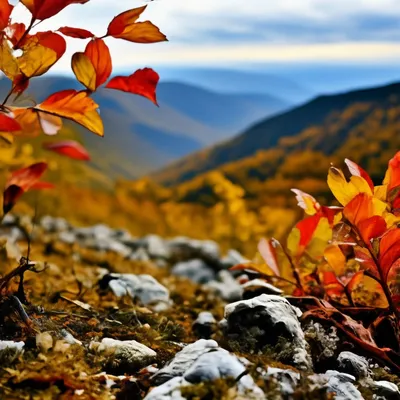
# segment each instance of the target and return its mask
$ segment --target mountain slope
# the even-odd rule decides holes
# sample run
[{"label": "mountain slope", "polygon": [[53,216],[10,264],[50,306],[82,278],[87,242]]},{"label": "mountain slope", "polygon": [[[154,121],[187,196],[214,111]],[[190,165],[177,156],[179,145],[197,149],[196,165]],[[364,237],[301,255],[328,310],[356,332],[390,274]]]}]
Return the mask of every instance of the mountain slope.
[{"label": "mountain slope", "polygon": [[239,70],[219,68],[161,68],[159,70],[161,76],[168,80],[178,80],[190,84],[200,85],[211,90],[230,94],[239,93],[272,94],[292,103],[298,103],[303,102],[315,95],[317,93],[297,83],[297,81],[279,75],[279,73],[267,73],[256,70]]},{"label": "mountain slope", "polygon": [[[164,165],[176,159],[232,136],[250,123],[267,115],[275,113],[289,106],[287,102],[269,95],[234,94],[226,95],[206,90],[192,85],[170,82],[172,83],[160,83],[158,94],[159,107],[140,97],[112,90],[100,89],[93,97],[99,105],[105,128],[105,138],[100,138],[77,127],[93,157],[95,167],[113,177],[120,176],[132,179]],[[33,80],[26,94],[38,101],[45,99],[49,94],[66,89],[81,89],[80,84],[68,77],[52,76]],[[0,94],[6,92],[7,81],[0,79]]]},{"label": "mountain slope", "polygon": [[[154,174],[154,179],[165,184],[171,184],[186,181],[204,172],[218,168],[227,163],[238,161],[252,156],[261,150],[276,149],[291,151],[310,149],[323,152],[325,154],[333,154],[347,138],[353,129],[379,110],[388,112],[399,104],[400,83],[380,87],[355,91],[329,96],[321,96],[301,106],[262,121],[238,136],[214,147],[206,149],[185,158]],[[387,117],[375,126],[384,129],[389,119]],[[362,126],[358,134],[362,134],[368,127]]]}]

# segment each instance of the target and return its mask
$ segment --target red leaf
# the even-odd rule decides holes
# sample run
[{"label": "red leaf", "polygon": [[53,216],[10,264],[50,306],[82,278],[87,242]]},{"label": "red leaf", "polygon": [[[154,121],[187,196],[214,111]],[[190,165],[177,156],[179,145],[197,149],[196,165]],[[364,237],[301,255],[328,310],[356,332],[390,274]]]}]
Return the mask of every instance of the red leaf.
[{"label": "red leaf", "polygon": [[68,141],[64,141],[49,143],[44,143],[43,146],[45,149],[53,151],[59,154],[73,159],[79,160],[90,161],[90,156],[86,150],[82,145],[75,141],[70,140]]},{"label": "red leaf", "polygon": [[395,154],[395,155],[389,162],[388,169],[384,180],[384,184],[388,184],[388,192],[397,187],[400,186],[400,151]]},{"label": "red leaf", "polygon": [[344,290],[344,285],[340,282],[336,275],[333,271],[324,271],[322,274],[322,283],[326,292],[329,297],[340,297],[344,294],[345,288]]},{"label": "red leaf", "polygon": [[44,32],[39,32],[31,37],[33,41],[37,38],[39,44],[45,47],[47,47],[55,51],[57,55],[57,59],[60,59],[66,51],[66,42],[64,38],[58,34],[54,32],[50,31]]},{"label": "red leaf", "polygon": [[374,216],[362,221],[358,225],[358,229],[363,240],[372,250],[371,240],[379,237],[383,235],[387,228],[386,222],[383,217],[379,216]]},{"label": "red leaf", "polygon": [[30,190],[41,190],[48,189],[52,189],[56,186],[54,184],[49,182],[40,181],[31,186]]},{"label": "red leaf", "polygon": [[90,0],[21,0],[22,3],[28,8],[32,15],[34,19],[43,20],[50,18],[58,13],[66,7],[72,4],[83,4],[88,2]]},{"label": "red leaf", "polygon": [[[22,46],[24,42],[21,42],[21,40],[24,34],[25,34],[26,28],[25,24],[21,23],[13,23],[6,28],[6,32],[9,39],[14,46],[18,43]],[[31,35],[27,34],[26,36],[27,40]]]},{"label": "red leaf", "polygon": [[21,130],[21,127],[19,123],[13,118],[1,112],[0,113],[0,132],[15,132]]},{"label": "red leaf", "polygon": [[153,70],[149,68],[145,68],[138,70],[128,77],[120,76],[115,77],[110,80],[106,87],[106,88],[119,90],[139,95],[147,98],[157,105],[156,94],[156,89],[159,79],[159,75]]},{"label": "red leaf", "polygon": [[0,0],[0,31],[1,31],[7,27],[12,10],[13,10],[13,6],[9,4],[8,0]]},{"label": "red leaf", "polygon": [[379,263],[382,270],[383,278],[386,282],[387,277],[393,264],[400,258],[400,229],[392,229],[385,234],[380,241],[380,246]]},{"label": "red leaf", "polygon": [[85,53],[91,61],[94,68],[96,72],[96,88],[100,86],[107,81],[111,74],[112,70],[112,62],[110,52],[108,47],[102,39],[95,39],[90,41],[85,49]]},{"label": "red leaf", "polygon": [[274,273],[278,276],[280,276],[279,266],[277,261],[277,257],[275,248],[280,244],[275,239],[267,240],[263,237],[258,244],[258,250],[266,263]]},{"label": "red leaf", "polygon": [[3,196],[3,210],[4,214],[8,213],[12,209],[16,202],[22,195],[22,194],[30,189],[35,186],[41,177],[47,169],[47,164],[43,162],[40,162],[13,172],[6,184],[6,187]]},{"label": "red leaf", "polygon": [[299,245],[302,246],[306,247],[309,243],[311,240],[316,229],[321,218],[321,214],[317,214],[306,218],[302,220],[296,224],[296,228],[299,229],[301,235]]},{"label": "red leaf", "polygon": [[13,172],[10,178],[6,184],[6,188],[12,185],[16,185],[20,187],[25,191],[29,190],[40,178],[43,175],[47,168],[47,163],[43,162],[39,162],[29,166]]},{"label": "red leaf", "polygon": [[357,176],[361,177],[366,180],[372,191],[373,193],[374,189],[374,185],[371,178],[370,177],[367,172],[358,165],[352,161],[348,159],[345,159],[345,162],[350,172],[353,176]]},{"label": "red leaf", "polygon": [[70,27],[66,26],[58,29],[58,31],[62,33],[63,35],[68,36],[73,38],[84,39],[93,38],[94,34],[89,31],[85,29]]},{"label": "red leaf", "polygon": [[3,213],[4,215],[8,213],[14,206],[20,197],[24,194],[24,190],[20,187],[16,185],[10,185],[10,186],[6,188],[3,194]]}]

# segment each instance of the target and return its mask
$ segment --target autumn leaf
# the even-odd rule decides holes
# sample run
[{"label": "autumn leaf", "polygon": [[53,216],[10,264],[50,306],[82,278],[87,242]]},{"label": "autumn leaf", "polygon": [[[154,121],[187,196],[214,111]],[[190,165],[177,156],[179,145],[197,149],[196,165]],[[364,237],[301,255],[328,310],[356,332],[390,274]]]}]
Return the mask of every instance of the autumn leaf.
[{"label": "autumn leaf", "polygon": [[101,118],[97,111],[98,106],[88,95],[85,91],[65,90],[51,95],[42,103],[33,108],[35,110],[42,111],[60,117],[69,119],[83,126],[94,133],[100,136],[104,136],[104,130]]},{"label": "autumn leaf", "polygon": [[0,0],[0,31],[1,31],[6,28],[9,22],[10,16],[13,9],[13,6],[9,4],[8,0]]},{"label": "autumn leaf", "polygon": [[400,152],[397,152],[393,158],[389,161],[388,167],[383,183],[385,185],[387,185],[387,191],[389,192],[396,188],[400,186]]},{"label": "autumn leaf", "polygon": [[66,36],[68,36],[73,38],[84,39],[93,38],[94,34],[89,31],[85,29],[70,27],[65,26],[58,29],[59,32]]},{"label": "autumn leaf", "polygon": [[296,199],[298,202],[298,206],[304,209],[307,215],[313,215],[317,213],[321,208],[320,204],[318,203],[314,197],[298,189],[292,189],[290,190],[296,194]]},{"label": "autumn leaf", "polygon": [[96,88],[105,83],[111,74],[112,70],[112,64],[110,52],[108,47],[102,39],[94,39],[88,43],[86,48],[85,53],[90,60],[96,72]]},{"label": "autumn leaf", "polygon": [[149,68],[146,68],[138,70],[131,75],[127,77],[119,76],[112,78],[106,86],[106,88],[118,90],[135,94],[142,96],[150,100],[157,105],[156,92],[157,85],[159,80],[159,75],[153,70]]},{"label": "autumn leaf", "polygon": [[96,91],[96,71],[91,61],[85,53],[79,52],[73,55],[71,61],[71,66],[74,73],[78,81],[84,85],[88,89],[91,91]]},{"label": "autumn leaf", "polygon": [[373,192],[374,190],[374,185],[368,173],[358,165],[352,161],[348,159],[345,159],[345,162],[352,176],[356,176],[361,177],[367,182],[370,187]]},{"label": "autumn leaf", "polygon": [[393,264],[400,258],[400,228],[390,230],[382,237],[380,241],[379,254],[379,264],[381,268],[384,281],[386,282],[387,277]]},{"label": "autumn leaf", "polygon": [[17,59],[13,55],[11,47],[6,39],[0,39],[0,69],[10,80],[14,80],[14,79],[20,72]]},{"label": "autumn leaf", "polygon": [[90,157],[88,153],[84,147],[79,143],[75,141],[69,140],[68,141],[64,141],[49,143],[44,143],[43,148],[50,150],[64,156],[74,159],[78,160],[89,161]]},{"label": "autumn leaf", "polygon": [[165,35],[160,32],[159,28],[149,21],[141,22],[136,22],[147,6],[132,9],[124,12],[115,17],[108,26],[107,36],[111,36],[115,38],[120,38],[129,41],[139,43],[152,43],[166,41],[167,39]]},{"label": "autumn leaf", "polygon": [[280,276],[279,266],[278,263],[276,251],[276,247],[280,246],[279,242],[274,239],[267,240],[264,238],[259,241],[258,246],[258,250],[266,263],[277,276]]},{"label": "autumn leaf", "polygon": [[31,13],[34,20],[44,20],[50,18],[58,13],[66,7],[72,4],[85,4],[90,0],[21,0],[21,3],[25,5]]},{"label": "autumn leaf", "polygon": [[367,181],[361,176],[351,176],[349,183],[346,179],[342,171],[334,167],[330,167],[328,175],[328,185],[332,193],[341,205],[346,206],[358,193],[366,193],[372,195],[373,192]]},{"label": "autumn leaf", "polygon": [[58,60],[56,52],[50,48],[39,45],[29,48],[29,50],[25,51],[22,56],[18,58],[18,62],[20,70],[24,73],[25,76],[29,78],[42,75],[48,71]]},{"label": "autumn leaf", "polygon": [[13,172],[10,178],[8,179],[3,196],[3,213],[5,214],[9,212],[13,207],[22,194],[29,190],[39,181],[41,177],[47,169],[47,163],[40,162],[29,166]]},{"label": "autumn leaf", "polygon": [[31,35],[25,33],[26,31],[26,27],[24,23],[14,23],[12,24],[7,26],[5,30],[7,37],[13,45],[14,46],[23,44],[25,42],[21,42],[22,39],[23,41],[24,34],[26,39],[30,39],[29,38]]},{"label": "autumn leaf", "polygon": [[11,116],[6,114],[2,112],[0,112],[0,132],[14,132],[20,130],[21,128],[20,124]]}]

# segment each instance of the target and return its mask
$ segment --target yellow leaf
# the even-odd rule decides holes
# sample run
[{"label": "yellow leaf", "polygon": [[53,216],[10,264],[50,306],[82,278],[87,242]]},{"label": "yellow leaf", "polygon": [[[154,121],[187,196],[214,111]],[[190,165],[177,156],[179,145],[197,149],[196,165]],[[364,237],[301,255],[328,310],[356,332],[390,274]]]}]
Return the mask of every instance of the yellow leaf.
[{"label": "yellow leaf", "polygon": [[47,112],[53,115],[69,119],[83,126],[99,136],[104,136],[104,130],[102,121],[97,111],[98,105],[89,97],[87,92],[83,91],[69,90],[64,91],[58,92],[50,96],[42,103],[33,108],[35,110]]},{"label": "yellow leaf", "polygon": [[330,245],[325,249],[324,253],[324,257],[328,263],[332,268],[337,276],[341,276],[345,274],[346,260],[346,258],[343,253],[340,249],[338,245]]},{"label": "yellow leaf", "polygon": [[18,58],[18,62],[20,69],[26,77],[30,78],[35,76],[39,76],[47,72],[56,62],[58,58],[56,52],[50,48],[39,45],[35,45],[27,48],[24,52],[21,57]]},{"label": "yellow leaf", "polygon": [[328,185],[331,191],[337,200],[344,206],[348,204],[357,194],[362,193],[366,193],[372,195],[372,191],[367,181],[363,178],[359,176],[352,176],[349,182],[345,179],[343,172],[337,168],[331,167],[328,174]]},{"label": "yellow leaf", "polygon": [[3,39],[0,43],[0,69],[10,80],[14,80],[15,77],[19,74],[19,70],[18,63],[15,57],[13,56],[12,51],[7,41],[8,40]]},{"label": "yellow leaf", "polygon": [[96,86],[96,71],[91,61],[88,56],[80,52],[73,55],[71,63],[72,69],[78,81],[90,90],[95,92]]},{"label": "yellow leaf", "polygon": [[386,201],[387,197],[387,185],[381,185],[379,186],[375,186],[374,191],[374,197],[375,197],[382,201]]}]

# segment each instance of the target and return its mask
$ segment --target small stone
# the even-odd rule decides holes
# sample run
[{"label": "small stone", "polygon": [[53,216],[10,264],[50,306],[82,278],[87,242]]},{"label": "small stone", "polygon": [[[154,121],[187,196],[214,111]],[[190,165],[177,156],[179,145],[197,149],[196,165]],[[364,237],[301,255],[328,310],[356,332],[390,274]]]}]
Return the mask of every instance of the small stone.
[{"label": "small stone", "polygon": [[391,382],[387,381],[374,381],[373,384],[374,385],[373,389],[377,396],[378,396],[382,399],[389,400],[396,400],[400,399],[400,393],[399,389],[397,385]]},{"label": "small stone", "polygon": [[102,277],[100,284],[101,286],[103,282],[108,282],[109,287],[118,298],[127,295],[133,298],[138,298],[143,305],[158,307],[161,303],[165,306],[169,306],[171,302],[169,296],[169,290],[158,282],[156,279],[149,275],[143,274],[144,275],[124,274],[109,274]]},{"label": "small stone", "polygon": [[180,262],[176,264],[172,269],[172,274],[185,277],[197,283],[204,284],[211,281],[215,278],[215,274],[214,270],[207,265],[203,260],[199,259],[192,259],[194,260]]},{"label": "small stone", "polygon": [[243,292],[243,299],[248,299],[259,296],[259,295],[263,294],[278,295],[282,295],[282,290],[270,284],[264,280],[260,279],[253,279],[241,285]]},{"label": "small stone", "polygon": [[263,294],[255,298],[244,300],[229,304],[225,308],[225,317],[228,323],[227,335],[234,339],[246,341],[254,340],[258,348],[262,348],[267,345],[277,346],[279,340],[285,341],[283,346],[285,361],[291,363],[300,369],[311,369],[312,365],[311,360],[307,352],[308,348],[298,317],[296,308],[291,306],[289,302],[284,298],[279,296]]},{"label": "small stone", "polygon": [[268,367],[267,371],[263,374],[263,378],[271,379],[272,377],[276,381],[279,386],[281,394],[285,396],[289,396],[293,394],[298,383],[300,379],[300,374],[292,370],[270,367]]},{"label": "small stone", "polygon": [[348,373],[355,376],[357,378],[364,378],[370,375],[370,372],[367,359],[363,357],[348,351],[344,351],[339,354],[338,359],[338,370],[342,372]]},{"label": "small stone", "polygon": [[241,286],[233,277],[228,271],[223,270],[218,273],[218,277],[219,281],[212,281],[207,284],[206,287],[215,293],[224,300],[230,302],[241,300],[243,291]]},{"label": "small stone", "polygon": [[148,235],[142,239],[145,246],[150,257],[152,258],[169,259],[171,256],[171,251],[167,243],[160,237],[156,235]]},{"label": "small stone", "polygon": [[148,254],[144,248],[140,247],[130,255],[129,259],[133,261],[149,262],[150,260],[150,258]]},{"label": "small stone", "polygon": [[19,356],[23,354],[24,350],[25,343],[22,341],[18,342],[10,341],[0,341],[0,362],[3,368],[9,365],[16,360]]},{"label": "small stone", "polygon": [[53,339],[52,335],[48,332],[44,332],[36,335],[36,345],[40,350],[41,352],[45,353],[53,347]]},{"label": "small stone", "polygon": [[209,339],[215,328],[217,322],[214,317],[210,312],[201,312],[198,316],[196,320],[194,322],[192,327],[197,337],[205,339]]},{"label": "small stone", "polygon": [[60,332],[64,340],[68,343],[72,345],[75,344],[82,345],[82,342],[78,340],[70,333],[67,330],[63,329],[62,328],[61,332]]},{"label": "small stone", "polygon": [[223,265],[227,269],[239,264],[243,264],[249,262],[249,260],[242,256],[237,250],[232,249],[228,250],[228,251],[226,255],[221,261]]},{"label": "small stone", "polygon": [[157,355],[156,352],[144,345],[134,340],[122,341],[109,338],[104,338],[100,343],[96,342],[92,342],[89,347],[90,349],[108,356],[110,365],[114,367],[124,366],[130,369],[130,370],[137,369],[144,367],[154,360]]}]

